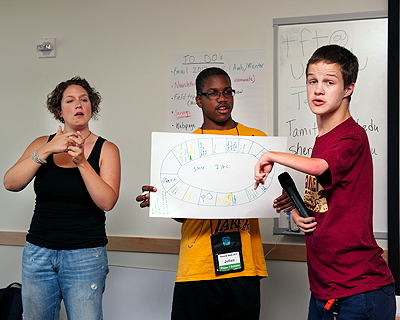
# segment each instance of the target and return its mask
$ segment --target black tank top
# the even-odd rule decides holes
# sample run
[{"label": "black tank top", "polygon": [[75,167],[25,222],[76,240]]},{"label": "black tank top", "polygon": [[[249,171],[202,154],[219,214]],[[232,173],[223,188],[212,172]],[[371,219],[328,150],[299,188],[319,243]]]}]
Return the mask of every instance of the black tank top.
[{"label": "black tank top", "polygon": [[[60,250],[68,250],[97,247],[107,245],[107,239],[105,229],[105,215],[104,211],[97,207],[89,195],[78,168],[63,168],[58,166],[54,163],[53,154],[47,158],[47,163],[41,166],[37,172],[34,183],[34,190],[36,194],[36,199],[35,208],[30,227],[29,232],[26,238],[32,244],[51,249]],[[100,171],[99,164],[101,149],[105,140],[99,136],[87,160],[98,175]],[[49,141],[55,136],[50,135]]]}]

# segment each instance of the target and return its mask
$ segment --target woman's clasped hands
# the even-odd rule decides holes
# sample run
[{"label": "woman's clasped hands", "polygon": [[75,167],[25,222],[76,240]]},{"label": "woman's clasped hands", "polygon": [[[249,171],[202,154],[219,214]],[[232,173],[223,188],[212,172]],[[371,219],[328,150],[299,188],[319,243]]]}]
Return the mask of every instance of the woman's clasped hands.
[{"label": "woman's clasped hands", "polygon": [[[63,153],[63,152],[67,153],[72,157],[72,161],[77,165],[81,163],[86,160],[84,154],[84,148],[85,138],[80,131],[73,132],[63,133],[61,126],[60,125],[54,138],[48,143],[52,150],[51,154],[52,153],[56,154],[57,153]],[[91,132],[85,137],[87,138],[91,133]]]}]

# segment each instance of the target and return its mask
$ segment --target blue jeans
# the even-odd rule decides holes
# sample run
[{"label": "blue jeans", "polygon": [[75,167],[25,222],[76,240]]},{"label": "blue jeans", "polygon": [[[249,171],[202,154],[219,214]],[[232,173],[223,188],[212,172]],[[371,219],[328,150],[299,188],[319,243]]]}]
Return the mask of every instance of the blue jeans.
[{"label": "blue jeans", "polygon": [[[390,284],[381,288],[381,289],[370,291],[339,299],[338,303],[340,308],[337,320],[394,320],[396,311],[395,290],[394,284]],[[308,320],[334,320],[332,312],[333,311],[324,309],[327,301],[325,300],[316,299],[311,293],[311,299],[310,299]]]},{"label": "blue jeans", "polygon": [[59,320],[60,304],[63,298],[69,320],[103,320],[102,307],[102,296],[105,289],[105,282],[108,271],[108,261],[106,247],[71,250],[54,250],[41,247],[26,242],[23,253],[22,266],[22,288],[23,320]]}]

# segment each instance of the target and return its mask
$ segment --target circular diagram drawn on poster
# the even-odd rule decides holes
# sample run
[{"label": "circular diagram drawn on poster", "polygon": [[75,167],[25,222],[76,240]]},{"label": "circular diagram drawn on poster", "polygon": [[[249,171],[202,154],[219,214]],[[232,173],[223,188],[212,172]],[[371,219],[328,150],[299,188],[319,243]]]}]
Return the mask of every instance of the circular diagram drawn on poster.
[{"label": "circular diagram drawn on poster", "polygon": [[226,207],[246,204],[259,198],[268,190],[275,175],[275,167],[271,172],[263,185],[254,190],[254,166],[263,153],[267,151],[262,145],[249,139],[229,136],[218,138],[207,138],[203,137],[184,141],[173,148],[165,157],[162,162],[160,172],[160,180],[165,191],[171,196],[183,202],[204,206],[221,206]]}]

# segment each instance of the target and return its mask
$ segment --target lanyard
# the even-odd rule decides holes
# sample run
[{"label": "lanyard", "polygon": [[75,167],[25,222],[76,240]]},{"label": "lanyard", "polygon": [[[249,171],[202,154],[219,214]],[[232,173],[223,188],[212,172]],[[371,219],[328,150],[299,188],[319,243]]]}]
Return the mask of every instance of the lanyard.
[{"label": "lanyard", "polygon": [[[236,132],[237,132],[237,136],[239,136],[239,132],[237,127],[238,123],[236,121],[232,120],[235,126]],[[210,231],[212,235],[213,232],[212,225],[212,221],[210,218]],[[203,134],[203,125],[202,123],[201,130],[201,134]],[[238,233],[239,231],[239,226],[240,222],[238,225]]]},{"label": "lanyard", "polygon": [[[208,220],[210,221],[210,234],[213,235],[212,223],[212,219]],[[240,232],[240,219],[238,219],[237,230],[237,232],[241,233]]]},{"label": "lanyard", "polygon": [[[244,270],[244,266],[243,259],[241,238],[240,231],[240,219],[238,219],[237,232],[226,232],[215,234],[213,234],[212,223],[212,219],[210,219],[210,229],[211,237],[210,237],[212,252],[213,253],[214,267],[216,276],[221,275],[228,273],[235,272],[240,272]],[[237,134],[239,137],[239,133],[236,122],[232,120],[234,123]],[[203,124],[201,127],[201,134],[203,134]]]},{"label": "lanyard", "polygon": [[[239,132],[237,127],[238,123],[233,120],[232,120],[234,123],[237,134],[239,137]],[[201,134],[203,134],[203,124],[201,127]]]}]

